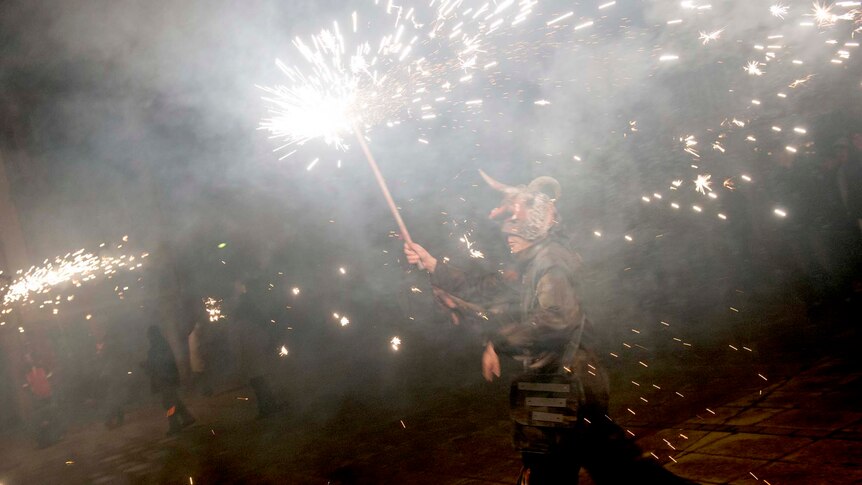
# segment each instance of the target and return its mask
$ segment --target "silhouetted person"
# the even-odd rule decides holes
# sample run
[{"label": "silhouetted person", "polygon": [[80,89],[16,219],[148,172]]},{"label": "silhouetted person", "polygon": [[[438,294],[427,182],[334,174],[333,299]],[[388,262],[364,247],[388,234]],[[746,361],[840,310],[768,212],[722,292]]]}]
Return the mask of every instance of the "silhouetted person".
[{"label": "silhouetted person", "polygon": [[843,207],[847,216],[854,225],[856,230],[862,231],[862,187],[859,186],[862,182],[862,130],[850,130],[847,136],[840,137],[832,145],[832,159],[836,166],[836,182]]},{"label": "silhouetted person", "polygon": [[212,396],[213,392],[210,381],[210,370],[208,367],[211,347],[209,343],[209,339],[208,330],[205,323],[201,320],[202,317],[198,316],[194,326],[188,337],[189,359],[190,369],[192,374],[191,379],[191,386],[195,391],[199,392],[204,396]]},{"label": "silhouetted person", "polygon": [[862,130],[857,126],[848,130],[848,135],[839,139],[833,144],[834,158],[838,163],[836,171],[836,181],[847,221],[853,226],[853,237],[849,238],[849,253],[845,270],[853,291],[857,296],[862,294],[862,250],[859,245],[862,240]]},{"label": "silhouetted person", "polygon": [[848,117],[840,113],[832,113],[820,121],[819,135],[815,137],[815,143],[823,159],[824,170],[829,173],[832,182],[822,189],[827,192],[837,192],[839,218],[832,223],[836,228],[830,240],[830,250],[837,263],[833,276],[835,293],[841,299],[847,296],[858,298],[862,293],[862,127],[857,116]]},{"label": "silhouetted person", "polygon": [[236,288],[239,293],[239,304],[234,312],[236,323],[239,327],[241,342],[241,357],[243,370],[255,394],[258,411],[258,418],[264,418],[278,411],[280,407],[272,390],[268,376],[277,354],[277,348],[274,343],[272,325],[265,310],[262,298],[262,286],[257,280],[251,280],[246,283],[238,283]]},{"label": "silhouetted person", "polygon": [[25,360],[29,367],[25,376],[26,382],[24,386],[29,388],[32,399],[33,413],[32,420],[38,448],[45,448],[61,440],[63,436],[62,426],[53,400],[52,388],[49,380],[53,374],[47,370],[33,359],[31,355],[27,353]]},{"label": "silhouetted person", "polygon": [[167,341],[158,326],[152,324],[147,331],[149,342],[149,347],[146,361],[143,366],[150,376],[151,392],[160,394],[162,402],[169,424],[168,434],[172,435],[178,432],[184,427],[192,424],[195,420],[179,397],[179,374],[175,359]]},{"label": "silhouetted person", "polygon": [[101,374],[102,382],[105,388],[105,424],[110,430],[120,426],[124,423],[125,416],[124,407],[129,397],[131,378],[129,372],[128,351],[122,344],[118,327],[112,326],[107,331],[104,338],[102,349],[102,367]]}]

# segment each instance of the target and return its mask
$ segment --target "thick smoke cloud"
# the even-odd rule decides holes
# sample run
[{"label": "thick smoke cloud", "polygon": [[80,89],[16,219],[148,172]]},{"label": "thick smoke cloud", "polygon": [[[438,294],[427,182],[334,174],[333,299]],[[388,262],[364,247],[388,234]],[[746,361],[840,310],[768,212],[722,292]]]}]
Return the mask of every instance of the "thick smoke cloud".
[{"label": "thick smoke cloud", "polygon": [[[310,302],[290,323],[301,320],[295,341],[311,350],[294,358],[318,365],[310,354],[321,348],[345,374],[357,367],[391,385],[400,378],[383,355],[389,335],[410,331],[430,341],[457,338],[451,353],[468,352],[477,336],[464,329],[442,334],[428,294],[412,294],[410,288],[428,283],[399,264],[400,241],[388,233],[396,229],[357,147],[342,154],[311,141],[306,149],[327,151],[316,170],[307,171],[308,153],[279,162],[269,139],[256,128],[264,112],[256,86],[284,81],[272,60],[296,56],[291,39],[309,35],[359,9],[361,18],[381,15],[372,2],[308,1],[233,2],[5,1],[0,14],[0,90],[20,136],[7,137],[3,148],[34,261],[129,234],[139,247],[170,253],[185,297],[230,296],[236,279],[265,273],[283,297],[294,284]],[[529,29],[488,39],[488,48],[500,54],[500,67],[489,77],[455,89],[453,96],[484,99],[482,110],[473,115],[452,109],[431,123],[410,122],[371,131],[372,145],[415,240],[460,263],[496,269],[494,257],[506,257],[496,226],[484,219],[498,197],[477,178],[478,167],[507,183],[525,183],[537,175],[554,175],[564,184],[561,212],[586,263],[585,303],[613,340],[638,319],[656,320],[684,306],[676,289],[712,289],[702,304],[720,302],[735,284],[724,272],[711,277],[715,256],[734,244],[715,237],[724,229],[690,218],[671,224],[643,208],[641,195],[667,191],[671,179],[690,183],[695,174],[678,138],[696,133],[705,168],[719,185],[724,175],[756,167],[762,154],[720,156],[712,147],[724,119],[738,116],[750,122],[801,118],[813,101],[801,94],[780,105],[750,106],[750,98],[772,99],[793,80],[814,73],[820,86],[839,85],[852,76],[843,68],[826,70],[819,61],[830,47],[802,35],[798,20],[782,22],[766,13],[768,4],[740,0],[716,3],[711,10],[684,9],[679,2],[622,2],[598,13],[593,3],[542,2],[539,20]],[[800,69],[783,58],[762,67],[771,75],[760,79],[743,75],[746,62],[764,57],[755,47],[770,36],[811,63]],[[555,32],[543,22],[572,9],[595,26],[575,31],[568,22]],[[356,308],[355,326],[337,334],[329,313]],[[460,238],[467,233],[489,260],[470,261]],[[719,39],[703,46],[697,35],[724,29]],[[324,393],[343,385],[362,386],[334,379]],[[376,321],[378,315],[395,315],[400,321]],[[795,2],[792,12],[811,8],[806,2]],[[348,269],[348,279],[337,279],[340,265]],[[621,238],[633,234],[637,251]],[[660,61],[666,53],[680,56],[677,61]]]}]

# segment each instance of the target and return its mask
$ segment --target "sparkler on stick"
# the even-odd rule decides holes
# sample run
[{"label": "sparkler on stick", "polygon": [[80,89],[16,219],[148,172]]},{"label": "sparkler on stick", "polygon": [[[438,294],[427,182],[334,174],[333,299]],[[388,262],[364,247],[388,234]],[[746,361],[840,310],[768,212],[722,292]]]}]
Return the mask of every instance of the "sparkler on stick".
[{"label": "sparkler on stick", "polygon": [[[269,106],[269,116],[261,121],[259,128],[268,131],[280,144],[274,151],[291,148],[280,160],[297,152],[296,147],[317,139],[339,150],[347,150],[345,139],[350,130],[355,135],[406,242],[412,245],[412,240],[386,185],[385,181],[359,127],[371,127],[383,121],[405,117],[420,120],[431,120],[437,116],[430,100],[445,100],[454,80],[464,84],[473,78],[472,71],[497,66],[497,61],[490,57],[502,51],[483,41],[492,34],[523,23],[538,3],[531,0],[487,2],[477,9],[462,0],[433,0],[424,14],[417,13],[422,9],[411,8],[405,13],[390,2],[386,6],[386,15],[395,17],[394,30],[376,42],[359,42],[353,49],[347,43],[337,22],[306,41],[296,37],[293,44],[310,67],[309,71],[277,61],[277,67],[289,78],[290,84],[271,87],[257,86],[267,94],[263,99]],[[560,24],[574,14],[570,12],[554,16],[545,26]],[[353,35],[359,30],[355,11],[351,18]],[[577,30],[595,25],[591,19],[573,28]],[[599,11],[612,6],[617,2],[609,1],[598,6]],[[321,160],[317,156],[306,167],[310,170]],[[716,40],[722,31],[708,34],[710,40]],[[467,101],[463,106],[481,105],[480,101]],[[538,100],[537,105],[551,104],[546,100]],[[429,143],[420,137],[420,143]]]},{"label": "sparkler on stick", "polygon": [[[280,61],[276,63],[291,82],[291,86],[259,87],[269,95],[263,98],[270,106],[270,116],[261,122],[260,129],[269,131],[273,137],[284,142],[276,151],[292,146],[304,144],[313,139],[320,139],[339,150],[346,150],[345,136],[352,131],[361,148],[403,237],[407,243],[412,244],[412,240],[388,189],[386,182],[364,138],[364,132],[358,127],[373,125],[394,114],[406,105],[406,98],[402,95],[410,84],[409,79],[415,75],[427,75],[420,58],[411,69],[402,63],[408,56],[417,37],[403,44],[399,41],[403,27],[399,27],[394,37],[384,36],[376,55],[367,41],[361,44],[353,51],[345,47],[345,41],[336,22],[331,30],[324,30],[312,37],[310,46],[298,38],[293,43],[311,66],[312,73],[304,75],[298,67],[290,67]],[[316,158],[306,169],[311,169],[320,158]],[[432,113],[422,115],[422,119],[433,117]],[[386,97],[381,93],[392,93],[392,97]],[[424,85],[417,92],[426,92]],[[280,158],[292,155],[294,150]]]}]

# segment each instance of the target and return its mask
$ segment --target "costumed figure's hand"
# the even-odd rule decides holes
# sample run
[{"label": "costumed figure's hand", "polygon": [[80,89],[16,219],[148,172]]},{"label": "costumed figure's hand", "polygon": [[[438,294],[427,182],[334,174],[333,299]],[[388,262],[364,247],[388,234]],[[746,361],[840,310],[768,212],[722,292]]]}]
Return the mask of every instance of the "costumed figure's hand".
[{"label": "costumed figure's hand", "polygon": [[448,314],[454,325],[459,325],[461,320],[460,309],[453,297],[448,293],[437,287],[432,287],[435,298],[439,305],[443,307]]},{"label": "costumed figure's hand", "polygon": [[482,367],[483,377],[489,382],[493,381],[494,376],[499,377],[501,376],[500,363],[499,358],[494,349],[493,345],[490,342],[486,347],[482,357]]},{"label": "costumed figure's hand", "polygon": [[414,243],[405,243],[404,248],[404,252],[408,262],[411,264],[420,264],[432,274],[436,268],[437,263],[437,259],[430,255],[421,245]]}]

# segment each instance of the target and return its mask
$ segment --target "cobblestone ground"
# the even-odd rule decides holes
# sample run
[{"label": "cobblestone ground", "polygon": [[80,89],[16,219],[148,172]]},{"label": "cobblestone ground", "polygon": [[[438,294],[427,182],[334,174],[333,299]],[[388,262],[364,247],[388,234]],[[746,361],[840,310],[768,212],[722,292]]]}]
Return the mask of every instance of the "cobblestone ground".
[{"label": "cobblestone ground", "polygon": [[[70,428],[63,442],[39,451],[24,431],[4,437],[0,446],[0,484],[15,484],[286,483],[425,484],[514,484],[521,463],[511,447],[507,403],[507,382],[484,383],[477,377],[472,381],[412,395],[409,406],[397,405],[385,392],[378,400],[341,397],[313,405],[289,405],[284,411],[265,419],[255,419],[255,406],[248,388],[225,392],[210,398],[187,398],[188,405],[199,421],[176,437],[165,438],[166,424],[155,401],[139,403],[139,410],[129,414],[126,425],[113,431],[95,424]],[[858,331],[853,329],[830,341],[808,346],[804,334],[796,346],[784,346],[766,380],[760,378],[750,360],[703,352],[697,358],[669,352],[661,359],[665,366],[648,375],[611,367],[616,376],[611,416],[638,439],[643,449],[676,473],[702,483],[800,483],[858,483],[862,478],[862,380],[854,349]],[[642,391],[648,377],[661,380],[675,392]],[[582,471],[582,483],[592,483]],[[641,379],[640,387],[628,383]]]},{"label": "cobblestone ground", "polygon": [[[250,391],[242,389],[208,399],[194,398],[187,401],[199,421],[176,437],[165,437],[166,423],[158,411],[140,411],[129,415],[125,426],[111,431],[95,425],[84,429],[70,429],[62,443],[37,451],[26,433],[7,437],[2,448],[3,459],[0,480],[3,484],[34,483],[115,484],[158,483],[397,483],[407,476],[410,483],[511,483],[520,466],[508,443],[509,429],[504,402],[497,398],[501,389],[482,386],[435,399],[435,404],[422,413],[387,416],[384,402],[377,410],[366,404],[342,402],[332,418],[322,421],[285,411],[264,419],[256,419],[253,402],[237,399]],[[494,403],[498,414],[484,406],[470,409],[468,402]],[[494,462],[496,471],[484,466]]]},{"label": "cobblestone ground", "polygon": [[705,483],[837,484],[862,482],[862,391],[862,368],[842,359],[826,358],[813,367],[761,390],[717,407],[707,409],[669,429],[662,430],[640,443],[651,450],[675,473]]}]

